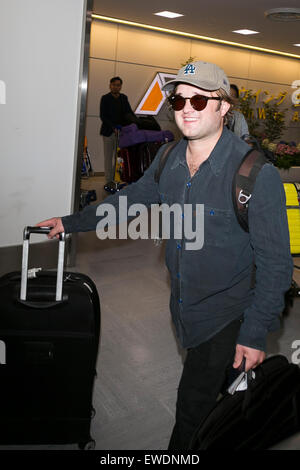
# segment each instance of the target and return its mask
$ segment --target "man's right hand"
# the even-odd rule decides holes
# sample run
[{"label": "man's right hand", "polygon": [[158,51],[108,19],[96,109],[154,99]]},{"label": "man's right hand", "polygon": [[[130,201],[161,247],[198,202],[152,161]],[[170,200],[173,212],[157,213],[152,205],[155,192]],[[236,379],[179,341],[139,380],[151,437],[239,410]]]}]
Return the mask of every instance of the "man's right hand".
[{"label": "man's right hand", "polygon": [[59,234],[63,232],[64,232],[64,227],[62,223],[62,221],[60,217],[55,217],[38,223],[36,226],[41,227],[52,227],[52,229],[47,236],[50,239],[55,238],[53,237],[59,238]]}]

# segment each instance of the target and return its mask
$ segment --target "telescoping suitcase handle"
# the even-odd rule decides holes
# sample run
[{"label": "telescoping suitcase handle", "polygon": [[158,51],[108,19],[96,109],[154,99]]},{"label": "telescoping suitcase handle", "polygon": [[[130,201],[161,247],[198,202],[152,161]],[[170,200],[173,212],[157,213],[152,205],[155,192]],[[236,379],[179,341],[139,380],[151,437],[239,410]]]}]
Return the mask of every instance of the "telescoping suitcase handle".
[{"label": "telescoping suitcase handle", "polygon": [[[40,234],[49,234],[52,228],[50,227],[32,227],[28,226],[24,228],[23,237],[22,269],[21,276],[21,282],[20,301],[26,301],[27,293],[28,264],[29,250],[29,241],[31,233]],[[65,233],[59,233],[59,240],[58,260],[57,271],[56,294],[55,301],[62,301],[63,272],[64,262],[65,238]]]}]

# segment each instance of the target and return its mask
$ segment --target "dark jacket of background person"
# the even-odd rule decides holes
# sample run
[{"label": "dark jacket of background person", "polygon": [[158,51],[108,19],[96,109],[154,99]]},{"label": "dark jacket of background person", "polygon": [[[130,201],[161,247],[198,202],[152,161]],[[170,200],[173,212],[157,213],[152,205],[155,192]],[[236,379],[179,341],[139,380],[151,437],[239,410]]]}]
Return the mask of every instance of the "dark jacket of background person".
[{"label": "dark jacket of background person", "polygon": [[[129,114],[134,114],[130,106],[128,99],[126,95],[121,93],[118,99],[114,98],[112,94],[108,92],[108,94],[102,96],[100,103],[100,117],[102,121],[102,125],[100,130],[100,134],[104,136],[108,137],[114,132],[114,128],[118,125],[126,125],[126,120],[125,116]],[[117,100],[120,100],[122,113],[122,117],[121,122],[116,122],[118,121]]]}]

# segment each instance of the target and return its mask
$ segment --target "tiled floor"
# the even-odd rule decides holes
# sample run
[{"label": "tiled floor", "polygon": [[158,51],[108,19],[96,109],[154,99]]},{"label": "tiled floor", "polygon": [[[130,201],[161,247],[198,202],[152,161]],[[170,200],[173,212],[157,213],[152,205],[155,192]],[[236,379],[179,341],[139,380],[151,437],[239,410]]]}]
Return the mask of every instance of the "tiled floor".
[{"label": "tiled floor", "polygon": [[[93,424],[93,434],[97,441],[97,449],[166,449],[174,419],[174,415],[177,385],[181,373],[184,354],[177,343],[170,319],[168,306],[169,298],[169,283],[163,257],[164,248],[156,248],[151,240],[129,241],[98,241],[93,233],[80,235],[80,251],[78,257],[78,269],[88,273],[96,282],[101,296],[102,308],[102,336],[98,367],[99,371],[95,394],[97,414]],[[282,329],[268,336],[268,354],[283,354],[290,360],[294,351],[292,347],[295,340],[300,339],[300,299],[295,299],[293,307],[283,322]],[[300,435],[281,444],[277,448],[300,449]],[[300,284],[300,270],[295,270],[295,277]]]},{"label": "tiled floor", "polygon": [[[95,282],[100,293],[102,317],[101,340],[98,361],[98,376],[95,384],[94,399],[96,415],[92,423],[91,433],[96,442],[96,450],[130,450],[134,449],[149,450],[166,449],[173,424],[177,387],[181,372],[184,355],[176,340],[169,314],[169,279],[164,263],[164,246],[156,247],[151,240],[114,240],[99,241],[94,232],[79,234],[77,263],[74,270],[88,274]],[[300,299],[295,299],[293,308],[285,319],[281,330],[270,335],[268,341],[268,354],[283,353],[290,361],[293,351],[293,342],[300,338]],[[275,447],[282,449],[300,449],[300,434]],[[47,446],[42,449],[77,449],[73,446]],[[300,283],[300,270],[295,270],[295,279]]]}]

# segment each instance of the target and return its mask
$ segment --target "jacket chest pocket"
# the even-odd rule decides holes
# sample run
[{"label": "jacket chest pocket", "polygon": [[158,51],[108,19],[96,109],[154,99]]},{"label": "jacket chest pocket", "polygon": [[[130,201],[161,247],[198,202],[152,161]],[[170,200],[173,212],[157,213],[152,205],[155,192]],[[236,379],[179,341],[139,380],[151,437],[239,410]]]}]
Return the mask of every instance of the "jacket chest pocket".
[{"label": "jacket chest pocket", "polygon": [[215,208],[205,205],[204,210],[204,246],[212,246],[221,247],[225,245],[229,238],[231,223],[231,210],[219,209]]}]

